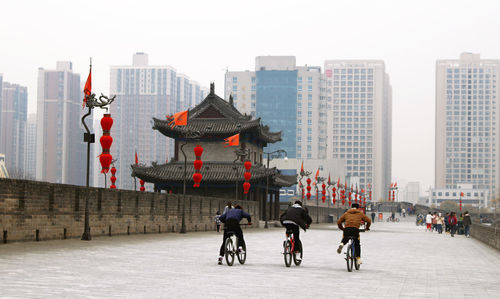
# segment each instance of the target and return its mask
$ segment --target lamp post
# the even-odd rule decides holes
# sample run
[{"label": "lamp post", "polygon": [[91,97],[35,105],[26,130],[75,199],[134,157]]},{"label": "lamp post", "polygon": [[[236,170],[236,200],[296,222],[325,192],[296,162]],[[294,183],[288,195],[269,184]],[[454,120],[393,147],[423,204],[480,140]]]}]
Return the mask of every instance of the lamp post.
[{"label": "lamp post", "polygon": [[[86,186],[88,189],[89,185],[89,178],[90,144],[95,142],[95,134],[92,134],[89,129],[85,122],[85,118],[91,115],[93,108],[97,107],[103,109],[108,110],[108,106],[114,101],[116,96],[109,98],[102,94],[97,99],[94,93],[93,93],[85,97],[85,105],[88,109],[88,112],[82,117],[81,121],[86,131],[84,134],[84,140],[87,144]],[[85,200],[85,210],[84,231],[81,240],[91,240],[90,226],[89,221],[89,193],[88,191]]]},{"label": "lamp post", "polygon": [[[271,159],[280,157],[283,153],[284,154],[286,158],[287,154],[287,153],[284,149],[280,149],[272,152],[263,152],[263,154],[267,154],[267,169],[269,169],[269,163]],[[264,211],[263,209],[264,215],[265,224],[264,228],[268,228],[268,224],[267,209],[267,202],[269,183],[269,175],[266,175],[266,190],[264,206]]]}]

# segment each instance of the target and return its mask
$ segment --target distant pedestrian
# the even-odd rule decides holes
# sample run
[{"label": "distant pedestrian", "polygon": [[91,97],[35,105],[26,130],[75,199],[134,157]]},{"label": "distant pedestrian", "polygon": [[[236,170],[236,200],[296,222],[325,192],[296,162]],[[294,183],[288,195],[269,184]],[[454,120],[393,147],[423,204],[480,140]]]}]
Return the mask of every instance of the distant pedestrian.
[{"label": "distant pedestrian", "polygon": [[228,201],[227,204],[224,209],[223,214],[226,214],[228,210],[232,209],[233,208],[234,208],[231,201]]},{"label": "distant pedestrian", "polygon": [[437,230],[439,234],[441,234],[443,230],[443,228],[444,218],[443,218],[441,213],[439,213],[436,221]]},{"label": "distant pedestrian", "polygon": [[436,212],[435,211],[432,217],[432,231],[436,230],[437,232],[437,220],[438,216]]},{"label": "distant pedestrian", "polygon": [[468,211],[466,211],[463,218],[464,232],[465,237],[469,238],[470,236],[470,227],[472,223],[471,220],[471,216],[470,216]]},{"label": "distant pedestrian", "polygon": [[425,219],[426,223],[426,231],[432,231],[432,223],[433,217],[430,211],[429,210],[428,214]]},{"label": "distant pedestrian", "polygon": [[372,221],[373,224],[376,215],[374,211],[372,211],[371,215]]},{"label": "distant pedestrian", "polygon": [[451,232],[450,231],[449,219],[450,213],[446,213],[445,218],[444,216],[445,232],[447,233]]},{"label": "distant pedestrian", "polygon": [[406,217],[406,211],[403,207],[401,210],[401,212],[403,217]]},{"label": "distant pedestrian", "polygon": [[450,216],[448,218],[448,222],[450,227],[450,231],[451,237],[454,237],[455,231],[456,233],[457,221],[458,223],[457,218],[455,212],[451,212]]},{"label": "distant pedestrian", "polygon": [[219,218],[220,218],[221,215],[219,209],[216,213],[216,215],[214,219],[216,226],[217,233],[221,232],[220,231],[221,222]]}]

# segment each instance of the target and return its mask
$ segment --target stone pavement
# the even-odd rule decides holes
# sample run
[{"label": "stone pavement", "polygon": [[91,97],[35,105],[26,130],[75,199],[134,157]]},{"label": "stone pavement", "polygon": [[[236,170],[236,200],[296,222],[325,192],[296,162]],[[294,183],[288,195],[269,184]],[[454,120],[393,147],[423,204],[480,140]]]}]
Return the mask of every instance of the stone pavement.
[{"label": "stone pavement", "polygon": [[416,227],[412,219],[407,222],[393,223],[375,223],[372,231],[362,234],[362,252],[364,262],[360,270],[348,274],[343,257],[335,252],[342,233],[332,225],[322,225],[301,234],[304,246],[304,259],[301,266],[286,268],[281,253],[284,234],[282,229],[254,229],[245,232],[248,251],[247,263],[243,266],[237,263],[232,267],[216,265],[216,261],[222,236],[215,233],[155,234],[96,238],[92,241],[69,240],[23,243],[0,245],[0,297],[49,298],[101,298],[120,297],[143,298],[203,298],[226,297],[261,298],[289,297],[300,298],[500,298],[500,252],[472,239],[426,232],[423,226]]}]

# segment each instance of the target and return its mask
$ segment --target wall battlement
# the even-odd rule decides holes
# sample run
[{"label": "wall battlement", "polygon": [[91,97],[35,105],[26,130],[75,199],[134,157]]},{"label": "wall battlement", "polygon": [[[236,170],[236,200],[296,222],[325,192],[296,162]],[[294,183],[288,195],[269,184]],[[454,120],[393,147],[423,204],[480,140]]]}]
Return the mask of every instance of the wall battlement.
[{"label": "wall battlement", "polygon": [[[89,197],[90,223],[92,237],[98,236],[126,234],[179,232],[181,226],[182,204],[183,195],[96,188],[87,188],[79,186],[47,183],[43,182],[20,180],[0,179],[0,243],[15,241],[30,241],[72,238],[80,238],[84,228],[85,197]],[[214,218],[217,210],[222,212],[228,199],[186,195],[186,225],[187,231],[206,231],[215,229]],[[256,224],[260,220],[258,202],[248,201],[240,201],[245,210],[251,214]]]}]

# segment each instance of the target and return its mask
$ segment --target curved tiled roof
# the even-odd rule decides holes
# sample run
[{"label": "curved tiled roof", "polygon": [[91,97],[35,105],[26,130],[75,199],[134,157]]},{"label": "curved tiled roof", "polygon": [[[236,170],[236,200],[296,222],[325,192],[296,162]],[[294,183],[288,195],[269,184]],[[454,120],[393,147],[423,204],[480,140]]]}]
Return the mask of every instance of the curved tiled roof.
[{"label": "curved tiled roof", "polygon": [[[184,167],[184,162],[172,162],[160,165],[144,166],[135,164],[131,165],[132,169],[132,175],[150,183],[167,183],[172,182],[179,183],[183,183]],[[244,181],[243,175],[245,171],[243,163],[239,162],[235,164],[231,162],[210,162],[204,162],[200,172],[203,176],[203,181],[213,183],[224,183],[240,181]],[[291,186],[296,184],[296,176],[291,176],[283,175],[275,168],[266,168],[262,166],[258,166],[252,165],[250,172],[252,173],[251,182],[263,180],[268,176],[272,184],[279,186]],[[194,167],[192,162],[187,162],[186,177],[187,182],[192,182],[192,176],[194,173]]]},{"label": "curved tiled roof", "polygon": [[187,130],[200,132],[202,134],[197,138],[207,138],[212,137],[225,138],[240,133],[253,133],[260,139],[266,143],[273,143],[281,141],[281,132],[270,132],[269,127],[261,125],[261,118],[254,119],[250,116],[241,114],[234,106],[211,92],[199,105],[189,111],[187,126],[177,126],[173,127],[169,125],[170,121],[153,118],[154,123],[153,128],[167,137],[185,139],[185,133]]}]

